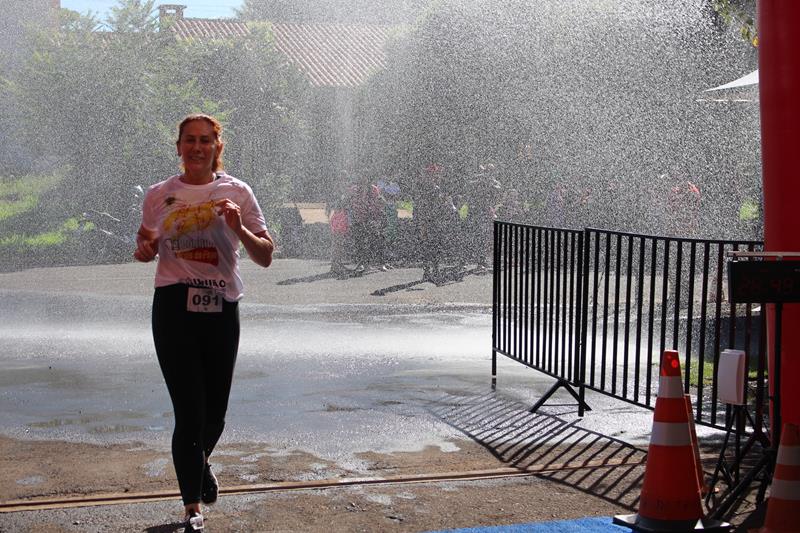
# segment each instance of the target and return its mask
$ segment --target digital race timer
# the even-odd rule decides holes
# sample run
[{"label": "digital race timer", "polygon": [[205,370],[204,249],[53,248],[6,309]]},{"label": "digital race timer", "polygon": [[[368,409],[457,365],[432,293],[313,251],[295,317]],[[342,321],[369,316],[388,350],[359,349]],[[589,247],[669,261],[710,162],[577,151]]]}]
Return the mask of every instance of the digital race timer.
[{"label": "digital race timer", "polygon": [[789,303],[800,302],[800,261],[786,260],[776,261],[728,261],[728,268],[729,293],[731,302],[736,303]]}]

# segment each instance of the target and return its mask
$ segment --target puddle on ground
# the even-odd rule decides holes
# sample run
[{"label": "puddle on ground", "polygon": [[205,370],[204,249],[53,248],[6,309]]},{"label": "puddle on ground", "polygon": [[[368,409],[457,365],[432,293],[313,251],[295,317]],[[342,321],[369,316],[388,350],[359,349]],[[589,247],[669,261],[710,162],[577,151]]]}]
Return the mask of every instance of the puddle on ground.
[{"label": "puddle on ground", "polygon": [[143,465],[142,466],[145,470],[147,477],[159,477],[165,474],[166,468],[170,461],[166,458],[159,458]]},{"label": "puddle on ground", "polygon": [[42,476],[35,475],[37,476],[31,476],[21,479],[15,481],[19,485],[29,486],[38,485],[44,482],[45,478]]},{"label": "puddle on ground", "polygon": [[[36,429],[49,429],[76,426],[88,426],[90,432],[100,433],[111,432],[115,432],[122,428],[126,431],[141,431],[142,427],[123,424],[112,424],[100,427],[91,427],[105,420],[111,419],[118,420],[137,420],[149,418],[144,413],[133,411],[115,411],[114,413],[85,415],[74,417],[63,417],[55,418],[45,421],[32,422],[28,424],[28,427]],[[147,426],[147,430],[160,430],[155,426]],[[109,428],[109,431],[104,431],[102,427]]]},{"label": "puddle on ground", "polygon": [[143,427],[121,424],[113,424],[109,425],[102,425],[89,428],[88,432],[95,435],[120,434],[132,433],[141,431]]}]

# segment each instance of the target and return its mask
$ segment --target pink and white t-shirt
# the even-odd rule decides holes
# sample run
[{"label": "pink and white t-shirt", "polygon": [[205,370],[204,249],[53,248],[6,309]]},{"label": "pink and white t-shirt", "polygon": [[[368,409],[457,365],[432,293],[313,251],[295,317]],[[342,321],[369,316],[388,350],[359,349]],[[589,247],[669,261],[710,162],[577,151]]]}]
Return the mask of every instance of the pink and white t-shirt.
[{"label": "pink and white t-shirt", "polygon": [[238,301],[243,295],[243,285],[239,270],[239,239],[213,207],[215,201],[227,198],[240,206],[243,226],[255,234],[267,230],[262,211],[249,185],[224,173],[218,173],[216,181],[201,185],[193,185],[182,182],[177,175],[149,187],[144,198],[142,224],[146,230],[155,232],[159,240],[158,251],[159,258],[155,278],[155,287],[183,283],[191,286],[212,288],[229,301]]}]

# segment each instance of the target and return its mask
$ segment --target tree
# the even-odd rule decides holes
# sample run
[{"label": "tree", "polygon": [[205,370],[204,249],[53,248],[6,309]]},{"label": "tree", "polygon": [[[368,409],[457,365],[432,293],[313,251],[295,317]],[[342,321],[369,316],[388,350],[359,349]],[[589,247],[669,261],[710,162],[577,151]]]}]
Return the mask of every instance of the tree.
[{"label": "tree", "polygon": [[[39,33],[35,50],[10,87],[22,113],[21,127],[34,153],[43,154],[49,166],[67,166],[70,170],[60,193],[66,201],[61,203],[62,209],[70,214],[94,209],[124,216],[133,201],[132,188],[152,180],[146,176],[151,172],[162,173],[172,151],[161,134],[165,125],[173,123],[174,117],[158,112],[167,102],[179,110],[202,102],[199,91],[190,86],[170,86],[157,67],[174,49],[174,38],[158,32],[151,16],[153,1],[123,0],[105,23],[110,32],[95,31],[99,25],[94,17],[84,17],[63,9],[61,30],[54,33]],[[170,87],[169,95],[165,94],[164,87]]]},{"label": "tree", "polygon": [[123,0],[118,5],[111,8],[111,13],[105,25],[108,30],[118,35],[130,33],[138,34],[155,34],[159,28],[158,17],[154,14],[155,0]]},{"label": "tree", "polygon": [[19,110],[18,127],[32,153],[42,154],[39,166],[68,168],[67,176],[51,208],[66,216],[91,210],[105,211],[123,219],[136,201],[132,194],[135,185],[146,187],[178,169],[174,149],[176,123],[189,112],[206,112],[218,116],[227,127],[227,158],[237,174],[249,179],[274,202],[286,187],[269,177],[290,175],[295,171],[292,144],[298,132],[294,100],[306,85],[295,81],[298,76],[276,52],[268,25],[255,25],[249,36],[231,41],[178,41],[171,31],[162,31],[153,16],[153,1],[122,0],[104,23],[63,9],[61,31],[37,33],[34,52],[5,88]]},{"label": "tree", "polygon": [[755,19],[756,5],[756,0],[710,0],[712,8],[719,16],[724,25],[729,26],[737,26],[740,34],[742,38],[754,46],[758,46],[758,37]]}]

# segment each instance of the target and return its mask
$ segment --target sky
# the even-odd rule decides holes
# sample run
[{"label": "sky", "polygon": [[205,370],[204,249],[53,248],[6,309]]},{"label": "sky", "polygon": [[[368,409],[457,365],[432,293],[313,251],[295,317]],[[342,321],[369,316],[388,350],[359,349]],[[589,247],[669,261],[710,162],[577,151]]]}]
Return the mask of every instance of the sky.
[{"label": "sky", "polygon": [[[177,4],[187,6],[184,16],[194,18],[229,18],[235,16],[234,9],[240,7],[244,0],[157,0],[155,3],[156,7],[161,4]],[[61,7],[73,10],[85,14],[90,11],[96,14],[99,19],[105,20],[111,7],[118,5],[118,0],[61,0]]]}]

